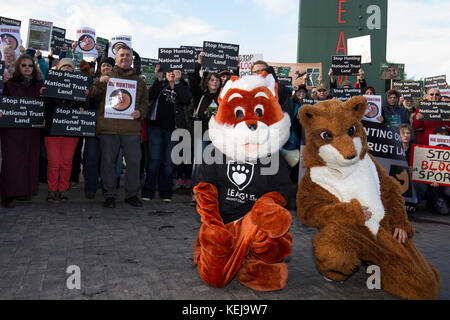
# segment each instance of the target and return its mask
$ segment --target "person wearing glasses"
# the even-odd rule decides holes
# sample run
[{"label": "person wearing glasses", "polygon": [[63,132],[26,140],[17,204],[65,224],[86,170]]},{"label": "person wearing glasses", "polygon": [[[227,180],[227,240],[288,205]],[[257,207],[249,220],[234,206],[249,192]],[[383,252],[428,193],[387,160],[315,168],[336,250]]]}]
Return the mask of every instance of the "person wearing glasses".
[{"label": "person wearing glasses", "polygon": [[[15,208],[14,200],[28,200],[38,192],[38,177],[40,146],[40,129],[34,128],[0,128],[1,147],[2,157],[2,176],[0,182],[0,194],[2,199],[1,203],[4,208]],[[20,56],[16,61],[14,67],[14,72],[4,87],[3,96],[37,98],[41,95],[40,91],[43,86],[42,75],[35,64],[32,57],[26,54]],[[0,111],[0,117],[4,115]]]},{"label": "person wearing glasses", "polygon": [[[434,133],[434,130],[438,127],[449,127],[449,123],[446,121],[426,121],[422,120],[424,116],[420,111],[419,107],[415,113],[413,119],[412,125],[416,133],[417,139],[417,143],[427,145],[429,144],[429,135]],[[440,101],[441,97],[440,90],[436,88],[432,88],[425,91],[424,97],[423,101]]]}]

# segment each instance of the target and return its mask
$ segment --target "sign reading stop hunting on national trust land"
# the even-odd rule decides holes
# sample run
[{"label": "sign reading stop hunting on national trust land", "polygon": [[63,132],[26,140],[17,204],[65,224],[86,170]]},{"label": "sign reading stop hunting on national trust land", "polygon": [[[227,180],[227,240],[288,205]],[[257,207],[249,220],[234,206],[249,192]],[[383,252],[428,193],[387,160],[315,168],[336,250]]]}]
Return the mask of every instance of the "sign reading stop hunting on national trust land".
[{"label": "sign reading stop hunting on national trust land", "polygon": [[419,108],[419,112],[424,115],[423,121],[450,121],[450,102],[446,101],[420,101]]},{"label": "sign reading stop hunting on national trust land", "polygon": [[64,136],[73,136],[94,137],[96,133],[96,110],[86,110],[82,112],[77,109],[71,109],[56,107],[53,115],[51,127],[51,135]]},{"label": "sign reading stop hunting on national trust land", "polygon": [[214,70],[218,71],[225,70],[237,70],[238,66],[237,59],[239,55],[239,45],[233,44],[221,43],[206,41],[204,41],[203,46],[203,52],[204,54],[202,62],[202,66],[207,68],[210,71]]},{"label": "sign reading stop hunting on national trust land", "polygon": [[334,55],[336,56],[332,56],[331,67],[333,71],[333,75],[357,75],[359,72],[360,67],[361,69],[361,56],[352,56]]},{"label": "sign reading stop hunting on national trust land", "polygon": [[2,113],[2,117],[0,117],[0,128],[42,128],[44,120],[44,101],[41,99],[17,97],[0,97],[0,112]]},{"label": "sign reading stop hunting on national trust land", "polygon": [[69,100],[82,101],[86,101],[86,95],[85,91],[88,89],[88,76],[78,72],[72,73],[72,72],[49,69],[47,72],[44,83],[44,85],[46,88],[43,92],[43,96]]},{"label": "sign reading stop hunting on national trust land", "polygon": [[438,183],[439,185],[450,186],[450,148],[446,147],[419,145],[412,145],[411,160],[411,164],[413,167],[413,173],[412,175],[413,181],[419,182],[427,184]]}]

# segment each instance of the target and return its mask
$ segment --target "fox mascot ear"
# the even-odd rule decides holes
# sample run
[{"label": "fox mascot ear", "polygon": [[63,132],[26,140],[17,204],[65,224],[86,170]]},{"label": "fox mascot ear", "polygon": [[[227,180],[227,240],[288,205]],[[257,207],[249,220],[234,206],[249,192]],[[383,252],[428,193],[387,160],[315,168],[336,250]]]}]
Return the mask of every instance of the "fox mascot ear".
[{"label": "fox mascot ear", "polygon": [[310,127],[311,124],[319,114],[319,110],[312,105],[302,105],[298,112],[298,116],[300,120],[300,122],[305,128]]},{"label": "fox mascot ear", "polygon": [[356,120],[361,120],[364,116],[366,112],[367,106],[368,106],[366,97],[361,96],[356,96],[352,98],[345,102],[344,101],[343,108],[344,108],[354,115],[354,117],[358,119]]}]

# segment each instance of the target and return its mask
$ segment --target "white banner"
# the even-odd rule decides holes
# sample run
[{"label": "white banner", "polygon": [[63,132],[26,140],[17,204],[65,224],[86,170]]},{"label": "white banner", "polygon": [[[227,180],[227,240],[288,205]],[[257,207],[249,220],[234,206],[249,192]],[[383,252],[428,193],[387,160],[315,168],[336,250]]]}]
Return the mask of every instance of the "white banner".
[{"label": "white banner", "polygon": [[382,113],[382,97],[379,95],[362,95],[367,99],[368,105],[368,107],[364,116],[363,119],[364,120],[375,122],[381,122],[380,117]]},{"label": "white banner", "polygon": [[133,120],[131,114],[135,109],[136,92],[137,86],[137,81],[133,80],[129,80],[113,78],[110,78],[108,82],[106,93],[105,102],[105,110],[104,117],[109,118],[122,119]]},{"label": "white banner", "polygon": [[83,56],[94,57],[98,57],[98,52],[96,48],[96,34],[95,29],[94,29],[87,27],[82,27],[78,29],[77,30],[77,44],[76,51],[84,54],[83,55]]},{"label": "white banner", "polygon": [[19,47],[21,43],[20,28],[19,26],[0,25],[0,47],[2,51],[2,59],[4,62],[3,46],[7,45],[11,45],[11,46],[14,50],[16,54],[16,58],[20,56],[20,52]]},{"label": "white banner", "polygon": [[132,37],[128,35],[118,35],[113,37],[112,36],[109,46],[108,53],[108,57],[114,58],[115,60],[116,53],[119,46],[119,45],[124,44],[131,48],[132,48]]},{"label": "white banner", "polygon": [[242,77],[247,75],[251,75],[251,69],[253,65],[254,62],[259,60],[263,60],[263,54],[242,54],[244,55],[239,55],[240,59],[239,73],[239,77]]}]

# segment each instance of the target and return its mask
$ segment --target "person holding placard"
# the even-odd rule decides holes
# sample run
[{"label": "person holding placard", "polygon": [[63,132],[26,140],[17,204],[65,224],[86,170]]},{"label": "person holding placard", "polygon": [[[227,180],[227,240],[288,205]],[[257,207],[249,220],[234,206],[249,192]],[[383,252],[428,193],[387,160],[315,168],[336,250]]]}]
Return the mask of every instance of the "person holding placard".
[{"label": "person holding placard", "polygon": [[[202,63],[203,53],[201,52],[198,57],[198,61],[194,73],[190,74],[189,79],[189,85],[193,98],[194,112],[193,116],[194,120],[201,121],[202,129],[202,152],[211,141],[204,141],[203,136],[208,129],[209,121],[212,115],[214,115],[217,110],[219,104],[218,101],[218,97],[223,83],[219,74],[217,73],[203,73],[203,86],[201,85],[202,81],[200,74],[201,65]],[[198,172],[199,165],[197,164],[194,169],[193,177],[195,185]]]},{"label": "person holding placard", "polygon": [[[45,120],[44,140],[47,153],[48,162],[47,167],[47,178],[48,190],[47,201],[52,202],[59,200],[63,201],[67,201],[68,197],[67,193],[70,186],[70,179],[72,168],[72,162],[74,154],[79,138],[70,136],[55,136],[51,135],[51,130],[54,112],[58,108],[66,110],[70,113],[70,109],[77,109],[83,112],[86,104],[87,103],[78,101],[53,98],[47,98],[44,116]],[[66,72],[74,72],[75,67],[72,59],[68,58],[63,58],[57,63],[56,70]],[[86,95],[89,93],[86,90]]]},{"label": "person holding placard", "polygon": [[192,96],[187,85],[182,78],[182,74],[180,70],[174,70],[170,72],[166,72],[166,81],[163,80],[163,72],[159,72],[160,67],[158,64],[155,69],[156,79],[149,91],[149,100],[153,102],[147,121],[147,132],[149,151],[148,169],[146,175],[145,183],[142,189],[142,199],[149,200],[154,198],[156,192],[157,184],[160,197],[165,202],[170,202],[172,197],[172,183],[173,163],[171,157],[172,148],[177,142],[171,141],[172,132],[179,127],[185,129],[187,126],[187,119],[186,110],[191,100]]},{"label": "person holding placard", "polygon": [[[438,127],[450,127],[449,123],[445,121],[426,121],[422,120],[424,116],[418,107],[414,115],[412,125],[415,131],[417,136],[417,140],[418,144],[429,145],[429,135],[434,133],[434,130]],[[425,91],[424,101],[440,101],[441,97],[440,90],[436,88],[432,88]]]},{"label": "person holding placard", "polygon": [[15,67],[16,55],[15,51],[12,46],[8,45],[4,45],[1,49],[3,52],[3,57],[5,64],[5,71],[4,80],[5,82],[12,78],[14,73]]},{"label": "person holding placard", "polygon": [[382,106],[382,115],[384,120],[387,125],[397,126],[403,123],[410,124],[409,116],[406,110],[402,107],[398,105],[400,97],[400,93],[397,89],[392,89],[386,92],[386,99],[387,103]]},{"label": "person holding placard", "polygon": [[[14,208],[14,198],[29,198],[38,193],[38,173],[39,165],[40,133],[39,129],[23,128],[1,128],[0,131],[2,158],[2,176],[0,182],[0,194],[2,198],[2,206],[8,208]],[[25,97],[36,98],[40,96],[40,91],[43,85],[41,74],[38,70],[31,56],[27,55],[22,55],[15,61],[14,72],[11,79],[5,84],[3,96]]]},{"label": "person holding placard", "polygon": [[[117,195],[116,190],[116,162],[120,147],[122,148],[127,166],[125,181],[125,201],[131,205],[137,207],[142,207],[142,203],[138,196],[140,181],[140,170],[141,150],[140,146],[141,134],[141,120],[145,119],[147,114],[149,105],[148,100],[148,95],[145,83],[136,73],[132,67],[133,59],[133,50],[126,45],[122,45],[117,49],[115,60],[116,64],[112,70],[105,75],[102,75],[99,80],[95,81],[91,88],[91,97],[96,100],[100,101],[97,116],[97,134],[100,140],[101,152],[101,173],[106,200],[104,206],[108,208],[114,208],[116,205],[116,199]],[[135,108],[131,114],[132,120],[125,119],[109,118],[105,118],[105,102],[107,89],[110,79],[121,80],[134,81],[136,91],[134,104]]]}]

